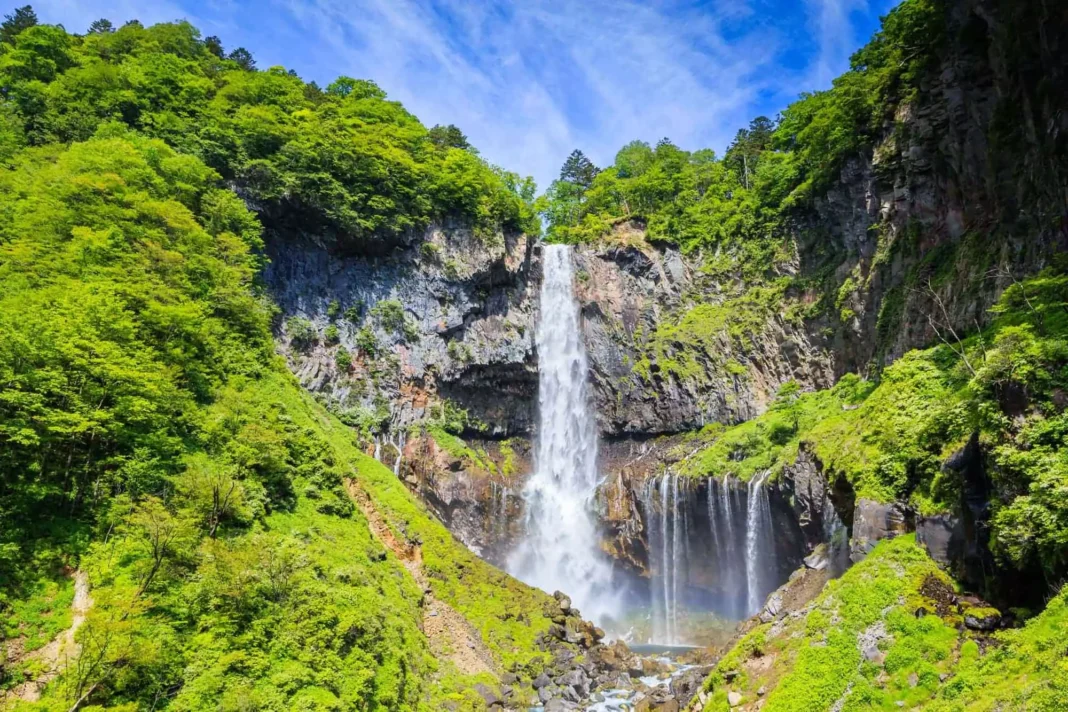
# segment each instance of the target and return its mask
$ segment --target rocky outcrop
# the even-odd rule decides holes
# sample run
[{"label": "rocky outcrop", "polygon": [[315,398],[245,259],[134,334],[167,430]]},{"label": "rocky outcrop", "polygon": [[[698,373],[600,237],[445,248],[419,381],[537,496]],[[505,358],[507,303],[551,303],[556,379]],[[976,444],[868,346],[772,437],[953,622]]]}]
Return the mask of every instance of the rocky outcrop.
[{"label": "rocky outcrop", "polygon": [[613,436],[669,433],[698,428],[709,422],[738,422],[762,413],[781,384],[792,379],[821,387],[832,384],[831,359],[791,322],[772,319],[755,338],[753,348],[740,349],[725,331],[708,334],[709,342],[696,349],[690,344],[707,326],[690,322],[682,325],[679,344],[667,343],[667,350],[687,351],[684,369],[671,362],[670,354],[658,353],[653,344],[663,338],[657,330],[679,319],[697,304],[712,309],[723,302],[723,286],[702,275],[703,256],[684,256],[676,247],[646,243],[640,221],[619,224],[609,243],[581,246],[576,250],[577,292],[584,318],[583,327],[602,432]]},{"label": "rocky outcrop", "polygon": [[909,532],[912,528],[909,521],[911,513],[902,504],[895,502],[887,503],[861,498],[856,503],[852,533],[850,555],[854,563],[866,557],[879,541],[895,537]]},{"label": "rocky outcrop", "polygon": [[805,538],[806,548],[811,551],[821,544],[831,541],[837,532],[852,528],[854,519],[855,497],[852,487],[844,477],[836,478],[833,484],[828,482],[821,463],[807,443],[801,442],[798,449],[798,455],[794,463],[784,469],[782,485],[797,517],[797,523]]},{"label": "rocky outcrop", "polygon": [[531,469],[530,441],[515,438],[503,442],[472,440],[464,442],[464,451],[456,452],[437,442],[433,435],[423,431],[407,439],[403,449],[398,474],[405,483],[435,514],[461,543],[486,560],[503,569],[506,565],[507,557],[522,534],[523,518],[522,485]]},{"label": "rocky outcrop", "polygon": [[357,423],[400,429],[433,416],[435,407],[444,409],[446,401],[468,411],[470,419],[495,437],[530,431],[537,385],[534,336],[537,308],[537,264],[533,239],[523,235],[477,236],[468,229],[433,226],[414,244],[397,246],[388,255],[354,253],[312,235],[271,233],[267,239],[269,262],[264,279],[282,313],[278,326],[280,348],[304,386],[323,397],[338,411]]}]

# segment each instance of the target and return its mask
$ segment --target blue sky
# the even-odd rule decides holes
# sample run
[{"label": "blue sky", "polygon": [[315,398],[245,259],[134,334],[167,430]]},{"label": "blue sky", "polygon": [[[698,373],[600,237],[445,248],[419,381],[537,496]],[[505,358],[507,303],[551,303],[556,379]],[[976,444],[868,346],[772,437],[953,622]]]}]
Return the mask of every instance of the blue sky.
[{"label": "blue sky", "polygon": [[866,41],[895,0],[468,0],[30,0],[42,21],[63,24],[70,31],[83,32],[92,20],[105,16],[117,24],[136,17],[146,24],[180,18],[191,20],[206,35],[219,35],[227,49],[244,45],[262,68],[280,64],[324,85],[340,74],[373,79],[429,126],[438,123],[459,125],[488,160],[536,179],[544,189],[573,147],[583,149],[598,165],[609,164],[620,146],[635,138],[653,142],[666,136],[685,149],[710,147],[721,153],[739,127],[761,113],[772,117],[802,91],[824,88],[847,67],[849,55]]}]

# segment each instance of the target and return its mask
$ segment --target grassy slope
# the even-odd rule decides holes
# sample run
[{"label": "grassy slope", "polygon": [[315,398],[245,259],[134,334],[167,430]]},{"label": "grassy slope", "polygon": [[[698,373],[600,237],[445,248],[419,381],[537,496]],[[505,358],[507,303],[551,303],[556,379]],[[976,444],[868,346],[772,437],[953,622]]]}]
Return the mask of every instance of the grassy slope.
[{"label": "grassy slope", "polygon": [[461,612],[479,631],[504,668],[536,675],[544,658],[535,648],[534,641],[538,634],[547,630],[551,621],[544,613],[552,601],[546,594],[523,584],[481,560],[453,538],[446,528],[426,510],[388,468],[358,449],[352,436],[352,431],[302,393],[299,418],[318,428],[341,459],[352,465],[355,476],[367,492],[376,508],[387,519],[397,535],[402,539],[421,543],[424,566],[431,580],[435,595]]},{"label": "grassy slope", "polygon": [[[250,703],[262,709],[333,709],[373,698],[376,707],[438,709],[446,702],[475,710],[482,703],[470,688],[483,678],[464,678],[445,663],[432,660],[420,629],[422,592],[392,554],[374,538],[359,510],[343,517],[316,510],[322,495],[300,495],[292,511],[276,511],[251,531],[218,541],[205,541],[187,554],[196,573],[155,591],[150,599],[130,605],[143,553],[133,537],[120,536],[91,545],[81,564],[90,572],[96,604],[81,640],[92,656],[100,633],[119,629],[125,658],[143,658],[126,673],[135,679],[143,671],[169,668],[183,679],[173,709],[235,708]],[[357,449],[352,432],[302,390],[289,374],[276,370],[242,387],[239,395],[254,408],[267,407],[317,442],[323,455],[349,469],[398,536],[421,543],[424,563],[435,595],[459,610],[482,635],[501,667],[531,677],[542,669],[545,655],[537,650],[534,639],[551,623],[545,612],[552,600],[478,559],[450,535],[384,466]],[[70,587],[51,584],[30,599],[13,604],[11,616],[39,633],[26,642],[62,629]],[[53,685],[39,707],[66,710],[78,676],[70,673]]]},{"label": "grassy slope", "polygon": [[355,475],[397,533],[420,542],[435,594],[465,615],[488,642],[502,668],[528,674],[539,669],[535,637],[550,624],[542,612],[550,600],[479,561],[420,507],[391,473],[356,449],[353,432],[312,401],[270,349],[269,309],[251,285],[259,227],[232,193],[215,188],[216,174],[161,144],[113,127],[109,135],[70,147],[27,151],[0,182],[0,206],[11,216],[0,242],[0,334],[4,478],[0,490],[0,639],[5,649],[0,691],[17,686],[42,672],[17,655],[41,646],[70,624],[71,569],[88,571],[94,605],[78,635],[82,657],[48,687],[38,709],[68,710],[77,701],[112,709],[440,709],[447,699],[475,708],[471,681],[433,659],[421,628],[423,591],[377,539],[344,492],[342,478]]},{"label": "grassy slope", "polygon": [[[779,622],[761,625],[749,632],[723,657],[704,685],[710,696],[703,710],[714,712],[729,710],[728,691],[741,693],[744,705],[759,698],[757,691],[764,687],[764,712],[796,712],[829,709],[838,702],[840,710],[886,710],[927,708],[941,710],[1002,709],[1055,710],[1068,684],[1068,667],[1065,663],[1066,644],[1061,633],[1068,622],[1068,588],[1023,629],[999,633],[984,643],[984,654],[973,634],[961,627],[962,614],[953,607],[937,616],[938,602],[927,597],[933,580],[947,587],[953,584],[908,536],[880,543],[867,559],[830,584],[808,608]],[[874,643],[879,654],[863,654]],[[739,672],[729,683],[727,672]]]},{"label": "grassy slope", "polygon": [[[1068,293],[1068,276],[1049,272],[1010,289],[997,307],[992,326],[959,342],[911,352],[884,370],[877,384],[847,374],[833,389],[803,394],[787,389],[765,414],[734,427],[710,426],[692,436],[687,449],[704,439],[706,446],[679,468],[695,476],[731,474],[746,479],[766,468],[778,472],[795,460],[798,446],[803,442],[818,456],[830,476],[845,475],[860,496],[885,501],[909,496],[920,509],[941,509],[952,503],[954,483],[944,481],[939,469],[942,460],[978,429],[987,448],[1030,448],[1029,431],[1062,418],[1057,398],[1064,374],[1068,324],[1064,307]],[[1026,398],[1022,414],[1007,413],[1001,395],[1017,388]]]}]

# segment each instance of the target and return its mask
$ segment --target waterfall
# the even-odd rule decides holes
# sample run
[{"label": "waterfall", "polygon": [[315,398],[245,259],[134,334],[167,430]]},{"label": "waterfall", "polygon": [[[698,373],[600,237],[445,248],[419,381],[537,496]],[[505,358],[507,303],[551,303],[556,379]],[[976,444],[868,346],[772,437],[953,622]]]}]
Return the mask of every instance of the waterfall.
[{"label": "waterfall", "polygon": [[770,504],[765,483],[771,471],[756,474],[749,482],[746,530],[746,553],[747,615],[752,615],[760,611],[765,596],[770,592],[767,588],[765,571],[774,567],[774,549],[768,546],[768,536],[771,524]]},{"label": "waterfall", "polygon": [[680,635],[679,618],[682,610],[690,558],[689,543],[690,538],[687,481],[672,472],[659,477],[652,477],[646,483],[643,496],[643,505],[647,518],[650,561],[652,622],[652,637],[649,642],[671,645],[685,643],[685,635]]},{"label": "waterfall", "polygon": [[587,360],[580,332],[579,310],[573,294],[570,247],[550,244],[543,248],[544,275],[541,290],[541,312],[536,337],[539,365],[539,415],[534,472],[522,490],[526,513],[524,538],[508,561],[508,571],[528,583],[549,592],[562,589],[587,616],[600,623],[618,614],[620,596],[612,587],[612,568],[598,546],[600,538],[592,507],[598,481],[596,455],[597,445],[596,424],[590,409],[587,382]]},{"label": "waterfall", "polygon": [[731,616],[740,617],[737,603],[739,583],[736,574],[738,559],[735,543],[735,533],[733,524],[734,514],[732,503],[732,489],[729,484],[726,475],[723,479],[720,501],[723,511],[723,519],[725,534],[724,538],[725,542],[721,564],[721,569],[724,577],[725,587],[734,592],[730,606]]},{"label": "waterfall", "polygon": [[396,450],[396,457],[392,469],[394,475],[399,476],[400,469],[403,457],[403,450],[406,443],[406,432],[402,430],[396,434],[396,442],[391,443]]}]

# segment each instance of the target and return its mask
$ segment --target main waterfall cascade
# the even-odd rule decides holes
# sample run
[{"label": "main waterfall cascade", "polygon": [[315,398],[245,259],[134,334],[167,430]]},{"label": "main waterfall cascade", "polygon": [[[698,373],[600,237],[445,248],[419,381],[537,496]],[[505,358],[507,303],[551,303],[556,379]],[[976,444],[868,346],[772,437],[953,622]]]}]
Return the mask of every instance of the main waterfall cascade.
[{"label": "main waterfall cascade", "polygon": [[[574,297],[570,247],[551,244],[543,248],[544,276],[541,289],[541,313],[536,338],[539,361],[539,418],[533,471],[522,491],[525,513],[523,538],[508,558],[507,569],[515,576],[546,591],[564,590],[585,615],[601,625],[621,622],[623,594],[614,584],[612,565],[601,550],[597,516],[594,507],[599,478],[597,459],[598,437],[587,381],[587,359],[581,335],[579,309]],[[759,473],[747,485],[727,479],[707,479],[707,530],[703,512],[695,508],[700,481],[669,472],[647,479],[642,496],[649,562],[650,642],[671,645],[695,643],[688,614],[708,615],[710,609],[726,620],[738,620],[758,612],[766,595],[780,583],[766,481],[769,473]],[[690,580],[693,567],[710,559],[714,564],[716,600],[703,600]],[[495,518],[507,515],[503,509],[492,513]],[[705,550],[704,541],[711,541],[712,551]]]},{"label": "main waterfall cascade", "polygon": [[541,288],[541,313],[536,336],[539,364],[539,421],[533,473],[522,490],[525,507],[525,536],[508,561],[508,571],[523,581],[549,592],[563,590],[587,617],[601,624],[619,616],[621,596],[613,589],[612,566],[599,548],[599,535],[593,505],[598,482],[596,421],[591,410],[587,379],[588,364],[580,330],[579,309],[574,297],[570,247],[562,245],[546,245],[543,249],[543,280]]}]

